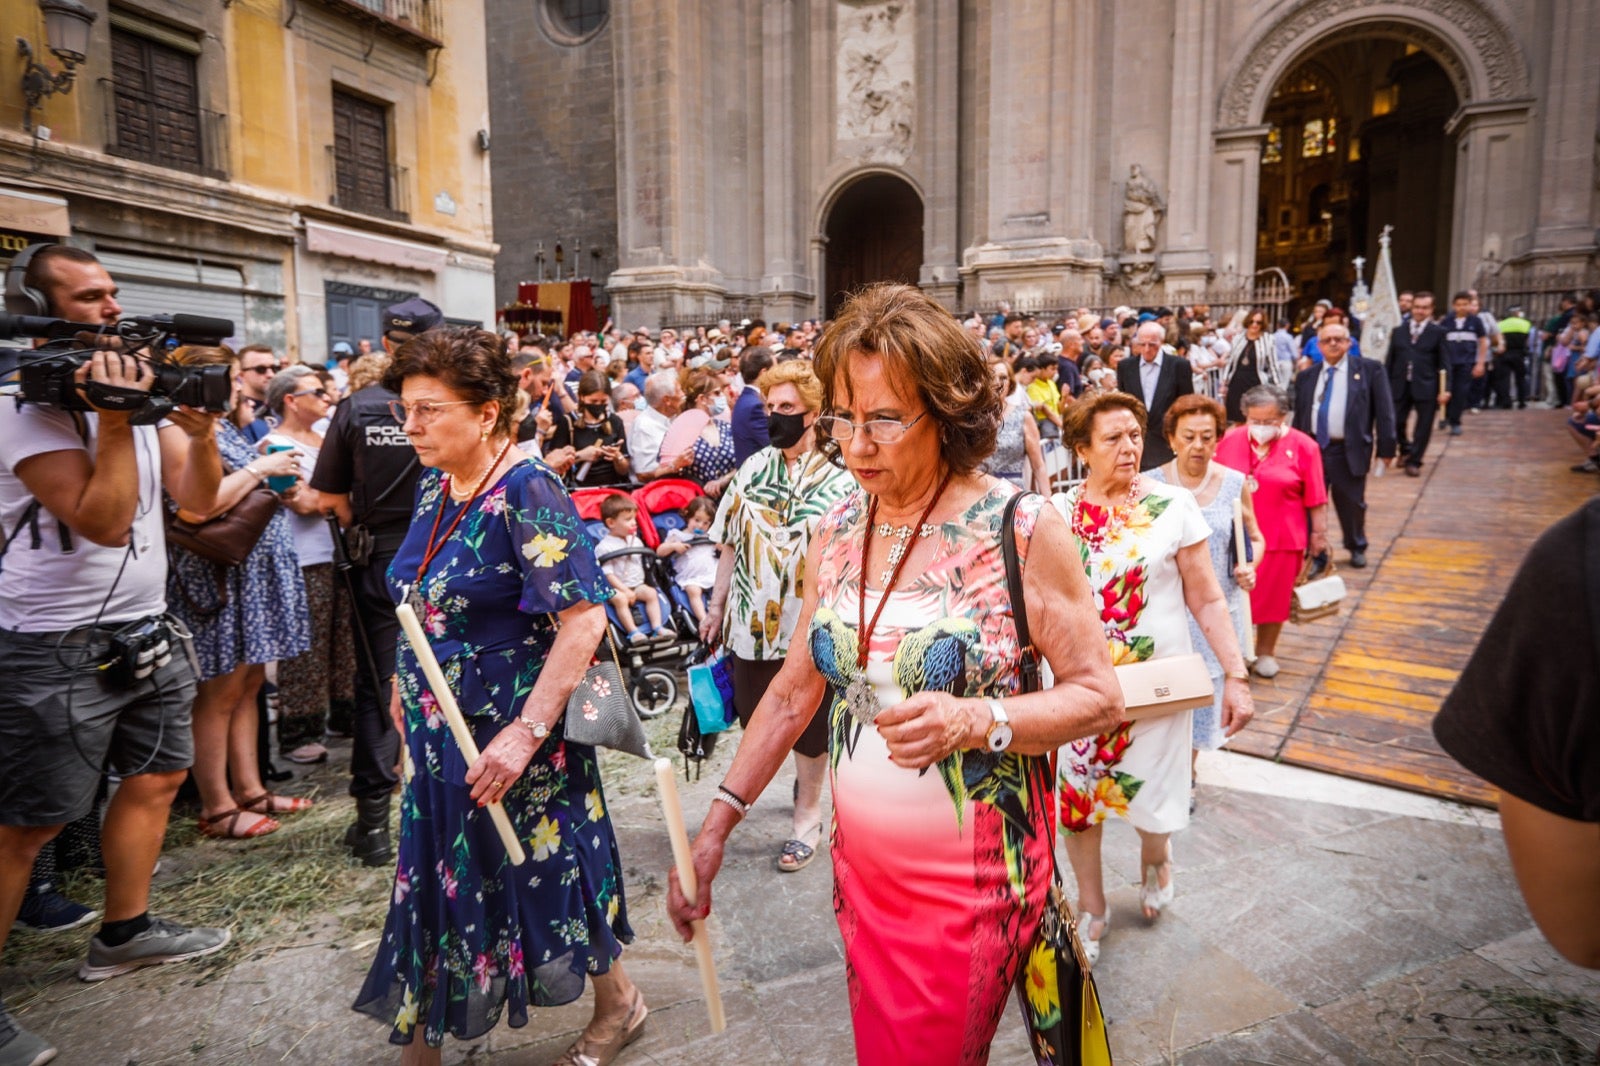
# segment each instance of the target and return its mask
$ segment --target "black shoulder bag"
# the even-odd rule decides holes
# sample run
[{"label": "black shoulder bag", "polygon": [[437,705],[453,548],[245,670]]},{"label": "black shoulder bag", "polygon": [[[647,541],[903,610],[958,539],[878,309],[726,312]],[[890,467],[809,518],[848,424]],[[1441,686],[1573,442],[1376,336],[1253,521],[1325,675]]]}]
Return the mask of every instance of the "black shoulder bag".
[{"label": "black shoulder bag", "polygon": [[[1049,843],[1052,868],[1052,883],[1041,923],[1018,974],[1016,988],[1037,1066],[1111,1066],[1112,1060],[1105,1020],[1096,986],[1076,930],[1075,915],[1065,895],[1052,839]],[[1015,516],[1020,503],[1031,493],[1014,494],[1003,510],[1001,541],[1013,618],[1020,649],[1021,692],[1030,693],[1040,689],[1039,658],[1029,633],[1021,565],[1015,540]],[[1054,758],[1050,759],[1053,794]]]}]

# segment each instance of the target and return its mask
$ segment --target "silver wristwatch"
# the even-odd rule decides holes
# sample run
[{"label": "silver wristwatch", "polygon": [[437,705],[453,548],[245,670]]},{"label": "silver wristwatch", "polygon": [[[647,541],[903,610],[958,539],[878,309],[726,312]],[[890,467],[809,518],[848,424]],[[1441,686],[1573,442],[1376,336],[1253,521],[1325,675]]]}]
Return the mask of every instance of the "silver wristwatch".
[{"label": "silver wristwatch", "polygon": [[985,737],[988,749],[996,753],[1005,751],[1011,744],[1013,737],[1013,731],[1007,714],[1001,702],[995,698],[986,701],[993,719]]}]

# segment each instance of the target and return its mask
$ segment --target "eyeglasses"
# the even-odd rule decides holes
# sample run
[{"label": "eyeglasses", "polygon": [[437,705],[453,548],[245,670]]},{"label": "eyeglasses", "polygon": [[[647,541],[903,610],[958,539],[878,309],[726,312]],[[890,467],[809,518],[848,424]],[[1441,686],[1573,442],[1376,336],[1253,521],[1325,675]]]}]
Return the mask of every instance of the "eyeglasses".
[{"label": "eyeglasses", "polygon": [[278,365],[275,364],[271,365],[263,365],[246,368],[243,371],[244,373],[275,374],[282,368]]},{"label": "eyeglasses", "polygon": [[396,400],[388,403],[389,411],[396,421],[405,424],[409,417],[414,419],[419,426],[431,423],[438,415],[441,409],[447,407],[474,403],[474,401],[449,401],[445,402],[426,400],[417,401],[411,404]]},{"label": "eyeglasses", "polygon": [[858,429],[864,430],[869,440],[876,444],[891,444],[899,442],[915,424],[927,415],[925,411],[908,422],[902,422],[890,419],[877,419],[858,424],[839,416],[824,416],[816,421],[825,436],[837,442],[845,442],[851,440]]}]

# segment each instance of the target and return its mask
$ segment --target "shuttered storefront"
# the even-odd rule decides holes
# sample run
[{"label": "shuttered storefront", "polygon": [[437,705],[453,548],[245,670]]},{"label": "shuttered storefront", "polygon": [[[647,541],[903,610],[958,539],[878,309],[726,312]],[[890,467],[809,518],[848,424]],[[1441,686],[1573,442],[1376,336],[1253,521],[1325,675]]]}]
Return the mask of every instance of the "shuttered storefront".
[{"label": "shuttered storefront", "polygon": [[226,318],[235,323],[236,339],[245,328],[244,276],[240,268],[197,260],[184,260],[129,253],[96,250],[97,256],[119,286],[118,301],[126,316],[184,313]]}]

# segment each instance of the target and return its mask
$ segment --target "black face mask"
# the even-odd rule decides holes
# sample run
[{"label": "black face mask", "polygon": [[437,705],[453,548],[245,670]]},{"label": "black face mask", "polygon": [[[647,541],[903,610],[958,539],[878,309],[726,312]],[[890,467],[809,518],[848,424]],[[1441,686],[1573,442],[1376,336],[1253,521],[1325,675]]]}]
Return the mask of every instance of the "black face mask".
[{"label": "black face mask", "polygon": [[592,418],[599,419],[605,417],[608,411],[608,406],[603,403],[599,404],[584,404],[583,407],[586,413]]},{"label": "black face mask", "polygon": [[768,415],[768,428],[770,444],[781,450],[791,447],[801,440],[807,429],[804,421],[805,417],[804,413],[790,414],[773,413]]}]

